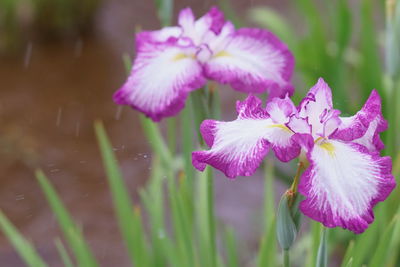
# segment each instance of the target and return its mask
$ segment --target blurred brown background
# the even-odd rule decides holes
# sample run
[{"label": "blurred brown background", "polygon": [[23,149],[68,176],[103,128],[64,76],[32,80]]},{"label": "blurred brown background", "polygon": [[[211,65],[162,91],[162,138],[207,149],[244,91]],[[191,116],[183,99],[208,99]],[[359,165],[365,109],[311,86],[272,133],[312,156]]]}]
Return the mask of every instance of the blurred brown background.
[{"label": "blurred brown background", "polygon": [[[137,188],[144,185],[148,176],[151,158],[149,147],[138,122],[138,113],[126,107],[120,108],[112,102],[112,94],[124,82],[125,74],[121,54],[128,53],[134,57],[134,30],[139,26],[145,29],[158,29],[159,25],[153,1],[126,0],[82,1],[69,0],[72,7],[64,17],[58,17],[55,4],[41,7],[34,24],[34,11],[27,1],[20,0],[16,8],[17,24],[10,24],[4,9],[0,11],[0,20],[3,24],[0,28],[0,134],[0,207],[21,232],[33,242],[50,266],[61,266],[53,240],[60,234],[54,218],[33,174],[35,168],[41,167],[54,183],[66,205],[80,225],[102,266],[129,266],[129,262],[122,244],[114,217],[110,196],[93,131],[93,120],[101,118],[105,123],[133,198],[138,202]],[[232,181],[218,175],[216,179],[217,214],[220,220],[231,225],[239,231],[242,245],[251,248],[257,245],[259,227],[257,217],[262,206],[263,190],[261,175],[251,178],[241,178]],[[290,8],[285,8],[289,1],[231,0],[234,8],[240,17],[246,19],[248,8],[252,6],[267,5],[293,18]],[[4,236],[0,234],[0,266],[24,266],[19,258]],[[198,16],[203,15],[216,1],[191,0],[187,1],[175,1],[174,22],[180,9],[190,5]],[[235,99],[242,96],[224,88],[221,93],[225,110],[224,119],[233,117]],[[76,10],[74,5],[82,5],[88,1],[89,6]],[[0,0],[3,9],[9,0]],[[249,260],[251,253],[242,260]],[[11,33],[6,30],[12,28]]]}]

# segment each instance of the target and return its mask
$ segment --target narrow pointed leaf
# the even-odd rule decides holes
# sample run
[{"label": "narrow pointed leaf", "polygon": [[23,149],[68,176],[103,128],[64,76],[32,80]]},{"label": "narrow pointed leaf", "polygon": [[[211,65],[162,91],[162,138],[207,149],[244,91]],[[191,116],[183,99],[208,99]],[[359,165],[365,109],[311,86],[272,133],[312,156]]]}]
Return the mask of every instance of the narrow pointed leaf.
[{"label": "narrow pointed leaf", "polygon": [[46,177],[41,170],[36,171],[36,176],[43,191],[51,207],[53,212],[56,216],[58,222],[60,226],[65,238],[76,258],[78,265],[91,267],[92,266],[98,266],[96,261],[80,230],[77,226],[72,219],[70,215],[64,206],[57,193]]},{"label": "narrow pointed leaf", "polygon": [[33,245],[28,242],[23,236],[14,226],[3,213],[4,212],[0,211],[0,229],[10,242],[28,267],[46,267],[47,265],[36,251]]},{"label": "narrow pointed leaf", "polygon": [[98,121],[95,124],[95,130],[107,176],[108,182],[110,187],[115,210],[117,217],[120,230],[125,242],[132,260],[137,266],[148,266],[149,262],[149,258],[147,254],[145,238],[141,221],[140,211],[135,212],[126,186],[117,164],[117,162],[110,143],[108,139],[103,124]]}]

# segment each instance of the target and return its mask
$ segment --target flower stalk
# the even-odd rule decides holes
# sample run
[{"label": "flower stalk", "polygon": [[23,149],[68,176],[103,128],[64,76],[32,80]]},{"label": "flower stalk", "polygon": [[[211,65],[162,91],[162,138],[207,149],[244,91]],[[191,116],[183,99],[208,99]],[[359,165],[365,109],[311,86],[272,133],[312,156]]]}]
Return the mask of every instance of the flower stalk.
[{"label": "flower stalk", "polygon": [[296,199],[298,188],[298,186],[300,179],[302,173],[305,168],[305,163],[304,163],[301,161],[299,161],[297,170],[292,184],[290,188],[286,193],[288,195],[289,199],[289,207],[292,207],[295,199]]}]

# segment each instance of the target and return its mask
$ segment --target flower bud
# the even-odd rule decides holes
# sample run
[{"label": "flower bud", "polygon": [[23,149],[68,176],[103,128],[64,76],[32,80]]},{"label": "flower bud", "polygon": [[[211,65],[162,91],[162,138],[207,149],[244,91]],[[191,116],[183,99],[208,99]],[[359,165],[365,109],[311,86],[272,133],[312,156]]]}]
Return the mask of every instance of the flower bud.
[{"label": "flower bud", "polygon": [[296,238],[297,232],[297,228],[293,219],[291,209],[289,205],[289,201],[291,198],[290,192],[288,190],[282,197],[278,206],[277,221],[276,229],[278,242],[283,250],[288,250],[291,246]]}]

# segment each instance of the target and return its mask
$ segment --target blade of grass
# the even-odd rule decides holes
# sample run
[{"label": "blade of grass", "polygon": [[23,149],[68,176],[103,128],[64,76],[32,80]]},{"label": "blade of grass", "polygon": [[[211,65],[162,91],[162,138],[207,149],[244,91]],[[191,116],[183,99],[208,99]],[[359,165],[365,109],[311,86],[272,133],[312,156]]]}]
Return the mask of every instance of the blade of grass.
[{"label": "blade of grass", "polygon": [[287,20],[281,16],[278,12],[270,8],[266,7],[256,7],[251,9],[248,16],[250,20],[264,28],[268,29],[278,36],[282,41],[284,41],[293,52],[295,54],[297,54],[297,42],[296,35],[292,29],[293,29],[287,22]]},{"label": "blade of grass", "polygon": [[306,266],[315,266],[316,264],[316,259],[317,257],[319,244],[321,233],[320,229],[321,229],[320,223],[313,221],[311,223],[311,242],[310,247],[308,251],[308,257]]},{"label": "blade of grass", "polygon": [[327,238],[327,231],[328,229],[322,226],[322,234],[320,244],[318,250],[316,263],[316,267],[326,267],[328,262],[328,257]]},{"label": "blade of grass", "polygon": [[225,233],[225,239],[224,237],[225,243],[226,253],[227,263],[226,265],[230,267],[239,267],[239,259],[237,247],[237,241],[236,239],[235,232],[232,228],[228,228]]},{"label": "blade of grass", "polygon": [[258,266],[261,267],[276,266],[276,258],[277,250],[275,238],[275,209],[274,178],[274,164],[272,159],[268,158],[265,165],[264,185],[265,183],[264,194],[265,198],[264,199],[264,234],[261,241],[261,245],[258,254]]},{"label": "blade of grass", "polygon": [[70,215],[64,206],[58,195],[53,187],[50,183],[47,178],[42,171],[38,170],[36,172],[36,176],[43,191],[51,207],[53,212],[56,216],[58,222],[61,228],[65,238],[74,254],[76,258],[78,265],[83,266],[98,266],[98,265],[90,249],[76,224],[73,221]]},{"label": "blade of grass", "polygon": [[152,253],[153,262],[155,266],[161,266],[169,261],[172,265],[174,258],[174,254],[172,254],[168,251],[168,247],[172,247],[171,241],[165,228],[164,215],[164,208],[165,196],[163,187],[165,179],[165,175],[163,175],[163,170],[158,156],[154,155],[152,160],[151,175],[150,180],[146,188],[140,191],[141,200],[145,207],[151,227],[149,232],[150,232],[153,250]]},{"label": "blade of grass", "polygon": [[108,182],[110,187],[115,210],[119,226],[121,233],[129,252],[132,261],[138,266],[148,266],[150,260],[146,246],[145,236],[141,222],[140,210],[138,209],[134,212],[130,197],[125,184],[123,178],[117,165],[117,161],[113,152],[112,147],[107,137],[103,124],[97,120],[95,123],[95,130],[107,176]]},{"label": "blade of grass", "polygon": [[172,117],[167,119],[167,133],[168,147],[171,154],[174,154],[176,147],[176,142],[177,144],[176,137],[176,133],[177,121],[175,117]]},{"label": "blade of grass", "polygon": [[230,0],[217,0],[218,5],[219,5],[224,13],[225,17],[229,20],[232,21],[236,28],[238,28],[243,27],[244,23],[243,22],[236,13],[232,5],[232,1]]},{"label": "blade of grass", "polygon": [[336,52],[331,55],[332,59],[331,78],[331,84],[332,88],[335,88],[335,96],[334,98],[336,106],[343,111],[350,112],[354,112],[344,100],[346,99],[350,99],[351,95],[349,94],[349,90],[346,90],[346,77],[349,71],[348,65],[346,64],[345,57],[345,52],[349,45],[352,29],[351,16],[351,12],[349,8],[347,0],[340,0],[333,4],[334,16],[334,23],[331,24],[336,26],[335,31],[336,42],[334,43],[337,47]]},{"label": "blade of grass", "polygon": [[174,1],[172,0],[154,0],[154,1],[156,5],[158,14],[158,18],[160,19],[161,24],[163,27],[171,25],[173,12]]},{"label": "blade of grass", "polygon": [[193,266],[194,262],[193,260],[194,256],[193,255],[192,240],[193,240],[190,229],[189,216],[187,211],[184,206],[182,196],[183,196],[182,187],[179,188],[178,189],[174,179],[169,179],[168,193],[169,197],[172,217],[172,225],[173,227],[175,240],[177,244],[179,266]]},{"label": "blade of grass", "polygon": [[62,261],[64,266],[67,267],[72,267],[74,266],[72,262],[72,260],[69,255],[66,249],[59,238],[58,238],[56,239],[55,240],[55,244],[58,251],[60,257]]},{"label": "blade of grass", "polygon": [[380,239],[378,244],[375,250],[368,266],[373,267],[387,266],[386,261],[387,263],[389,252],[388,245],[389,243],[390,245],[393,234],[394,228],[395,230],[395,226],[399,221],[399,217],[395,216],[384,232]]},{"label": "blade of grass", "polygon": [[198,188],[197,195],[198,202],[197,205],[197,221],[199,230],[198,231],[200,258],[202,262],[200,266],[205,266],[216,267],[216,251],[215,236],[214,219],[212,201],[211,197],[209,193],[213,191],[208,187],[212,186],[212,169],[208,166],[199,176],[197,180],[198,181],[197,190]]},{"label": "blade of grass", "polygon": [[[392,240],[389,247],[390,248],[389,255],[389,262],[388,266],[395,266],[395,264],[399,262],[400,252],[399,254],[400,248],[400,220],[397,220],[397,221],[393,234]],[[400,206],[399,204],[399,209],[396,214],[395,216],[400,216]]]},{"label": "blade of grass", "polygon": [[361,0],[361,21],[360,44],[360,53],[364,56],[362,62],[360,66],[360,82],[362,86],[362,96],[365,100],[368,96],[373,88],[377,89],[378,91],[382,89],[382,70],[377,41],[378,39],[374,27],[375,25],[373,15],[373,11],[374,9],[372,0]]},{"label": "blade of grass", "polygon": [[355,241],[355,243],[352,255],[353,260],[352,262],[353,266],[360,266],[366,262],[366,258],[370,255],[371,250],[372,250],[376,243],[376,241],[375,241],[379,235],[379,226],[380,214],[376,214],[376,219],[372,225],[361,235],[358,235]]},{"label": "blade of grass", "polygon": [[345,267],[348,266],[348,262],[349,262],[351,258],[352,260],[353,251],[355,243],[354,240],[350,240],[349,244],[343,258],[342,262],[341,267]]},{"label": "blade of grass", "polygon": [[317,8],[313,0],[298,0],[296,4],[306,20],[309,33],[307,38],[303,42],[301,47],[299,48],[301,52],[296,55],[300,65],[310,70],[311,77],[310,83],[314,83],[318,77],[324,77],[328,82],[332,79],[329,78],[331,65],[326,50],[327,47],[326,28],[324,28],[324,21],[322,20],[321,13]]},{"label": "blade of grass", "polygon": [[145,116],[140,116],[140,118],[141,124],[146,136],[149,141],[153,151],[158,155],[160,156],[160,159],[162,163],[165,168],[172,168],[171,164],[171,160],[173,159],[172,155],[164,141],[159,129],[158,125],[153,122],[149,119],[144,117]]},{"label": "blade of grass", "polygon": [[13,246],[20,256],[24,261],[27,266],[34,267],[46,267],[47,265],[36,251],[33,245],[30,244],[23,236],[14,226],[3,213],[4,212],[0,211],[0,226],[1,230]]},{"label": "blade of grass", "polygon": [[[193,139],[193,127],[191,107],[192,107],[189,102],[182,112],[181,119],[182,127],[181,125],[182,137],[182,145],[184,164],[184,168],[185,174],[187,178],[186,180],[190,191],[193,191],[194,169],[191,160],[191,154],[194,150]],[[191,101],[190,97],[187,101]],[[195,130],[198,131],[198,129]]]},{"label": "blade of grass", "polygon": [[274,216],[272,219],[271,217],[271,223],[268,231],[264,236],[262,239],[260,249],[258,253],[258,262],[257,266],[260,267],[272,267],[276,266],[276,257],[277,253],[276,238],[276,220]]}]

